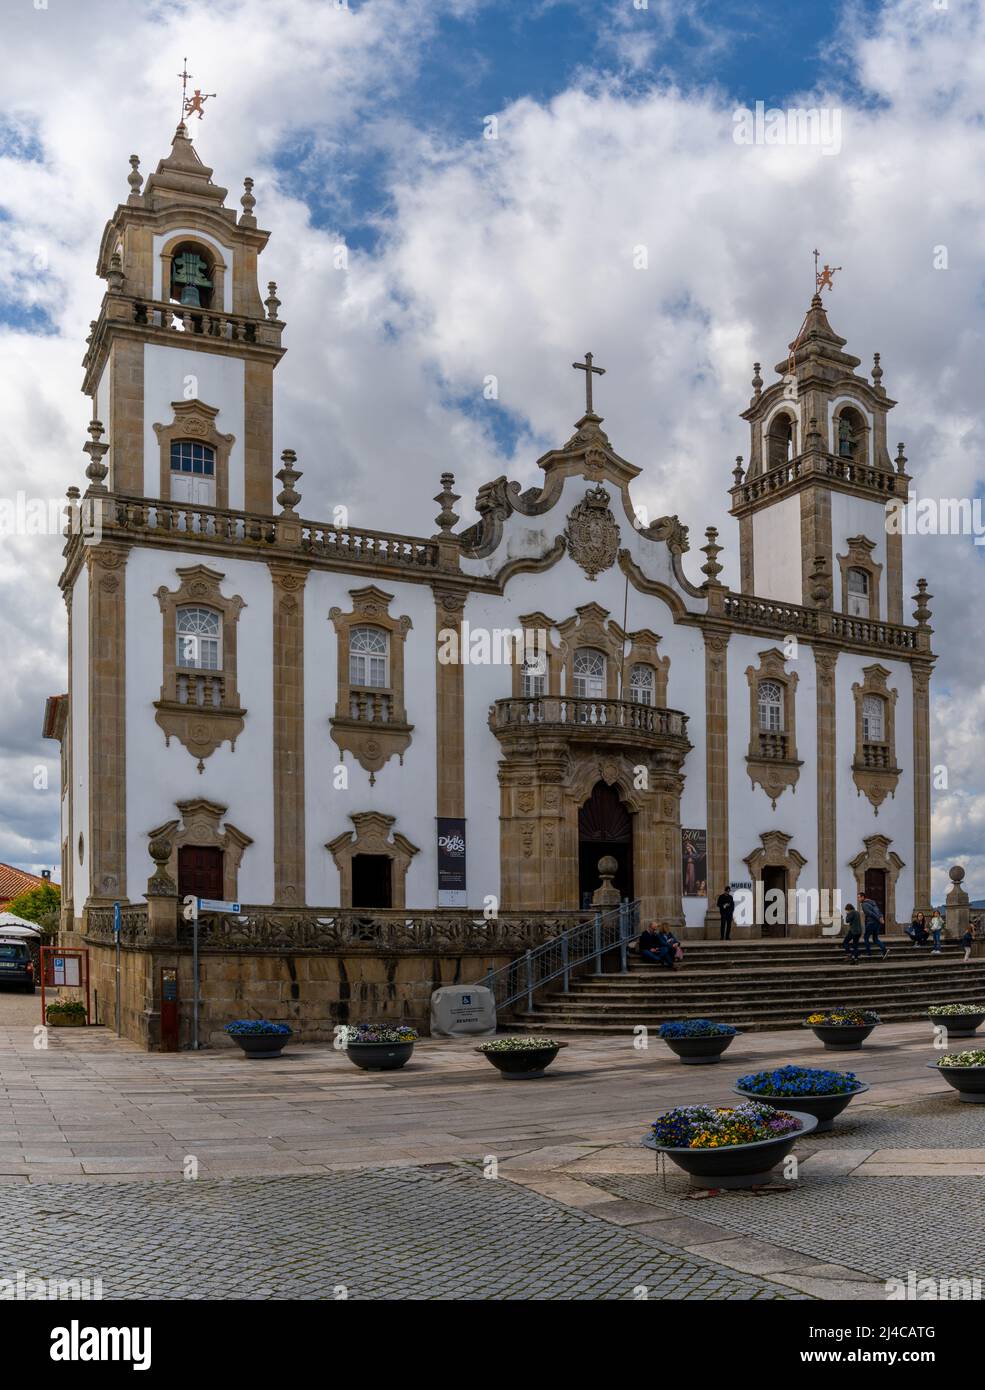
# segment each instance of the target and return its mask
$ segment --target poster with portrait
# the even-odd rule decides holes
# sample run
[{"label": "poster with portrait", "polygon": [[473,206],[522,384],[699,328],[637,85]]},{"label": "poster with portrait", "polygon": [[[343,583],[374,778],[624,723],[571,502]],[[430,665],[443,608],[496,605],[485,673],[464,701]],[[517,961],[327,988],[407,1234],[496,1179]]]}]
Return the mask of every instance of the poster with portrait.
[{"label": "poster with portrait", "polygon": [[706,897],[708,892],[707,881],[707,833],[705,829],[695,829],[681,828],[682,850],[682,892],[684,897]]}]

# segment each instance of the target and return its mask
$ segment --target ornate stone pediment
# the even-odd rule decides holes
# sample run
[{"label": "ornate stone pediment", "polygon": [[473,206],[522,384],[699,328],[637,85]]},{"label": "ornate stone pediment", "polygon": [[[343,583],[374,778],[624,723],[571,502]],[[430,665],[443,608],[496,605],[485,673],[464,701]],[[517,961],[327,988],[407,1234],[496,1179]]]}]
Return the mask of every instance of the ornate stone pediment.
[{"label": "ornate stone pediment", "polygon": [[618,554],[620,531],[609,507],[610,495],[600,483],[587,492],[584,499],[576,505],[568,517],[564,534],[570,555],[593,582],[598,574],[612,567]]}]

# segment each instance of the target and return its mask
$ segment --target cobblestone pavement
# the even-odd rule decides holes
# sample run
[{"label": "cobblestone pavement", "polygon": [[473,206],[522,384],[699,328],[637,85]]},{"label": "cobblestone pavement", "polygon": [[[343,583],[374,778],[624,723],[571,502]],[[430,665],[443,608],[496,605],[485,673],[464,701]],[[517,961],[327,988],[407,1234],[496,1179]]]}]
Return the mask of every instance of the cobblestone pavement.
[{"label": "cobblestone pavement", "polygon": [[474,1170],[404,1168],[309,1177],[144,1183],[27,1185],[0,1187],[1,1277],[103,1279],[103,1298],[245,1299],[494,1300],[631,1300],[638,1298],[706,1300],[799,1299],[804,1295],[754,1275],[737,1272],[591,1215],[558,1204],[505,1180],[488,1180]]},{"label": "cobblestone pavement", "polygon": [[[911,1269],[919,1277],[977,1278],[985,1282],[985,1229],[981,1183],[974,1178],[941,1174],[931,1182],[904,1176],[813,1175],[810,1181],[802,1180],[786,1189],[757,1195],[746,1191],[723,1192],[700,1202],[700,1221],[758,1238],[766,1234],[772,1243],[820,1260],[849,1266],[880,1279],[905,1278]],[[664,1178],[659,1175],[587,1175],[583,1181],[629,1201],[650,1204],[663,1215],[693,1216],[696,1204],[689,1198],[686,1180],[675,1171]]]}]

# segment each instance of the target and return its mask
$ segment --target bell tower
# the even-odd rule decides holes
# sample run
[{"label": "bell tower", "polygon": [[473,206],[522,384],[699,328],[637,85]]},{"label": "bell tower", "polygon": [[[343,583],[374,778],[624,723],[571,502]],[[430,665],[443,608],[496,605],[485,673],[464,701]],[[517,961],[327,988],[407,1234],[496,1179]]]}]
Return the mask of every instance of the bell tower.
[{"label": "bell tower", "polygon": [[817,603],[856,618],[903,623],[902,535],[898,526],[887,527],[887,506],[906,502],[909,481],[902,444],[894,461],[887,448],[887,416],[894,403],[883,388],[880,355],[876,352],[870,379],[856,373],[861,360],[845,351],[846,340],[832,330],[819,292],[815,294],[787,357],[774,368],[779,378],[764,389],[759,363],[754,364],[753,396],[742,418],[749,422],[751,439],[747,469],[739,458],[733,476],[731,513],[740,523],[741,592],[807,606]]},{"label": "bell tower", "polygon": [[225,206],[226,189],[212,182],[212,170],[201,161],[183,122],[177,126],[170,152],[144,184],[137,155],[130,156],[129,198],[116,209],[103,234],[96,271],[107,284],[99,318],[93,323],[84,360],[84,392],[93,399],[93,416],[106,424],[109,442],[109,490],[117,496],[160,499],[270,515],[273,509],[272,448],[273,371],[283,354],[275,283],[262,301],[258,284],[258,259],[270,236],[257,226],[252,178],[245,178],[240,213]]}]

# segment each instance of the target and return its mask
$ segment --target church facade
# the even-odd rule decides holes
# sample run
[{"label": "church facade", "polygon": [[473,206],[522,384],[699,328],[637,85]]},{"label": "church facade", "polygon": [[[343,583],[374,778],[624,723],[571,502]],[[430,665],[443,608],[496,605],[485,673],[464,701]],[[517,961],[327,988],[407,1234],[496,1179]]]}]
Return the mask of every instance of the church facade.
[{"label": "church facade", "polygon": [[[336,910],[547,914],[584,908],[599,885],[599,859],[614,857],[619,893],[688,936],[717,934],[716,898],[727,883],[752,895],[736,935],[818,935],[827,895],[880,897],[890,921],[930,904],[929,596],[922,580],[908,621],[903,592],[903,527],[891,519],[908,494],[907,460],[887,447],[888,398],[878,357],[867,376],[830,325],[818,294],[769,385],[756,365],[746,420],[751,444],[730,478],[742,578],[737,592],[722,584],[718,533],[709,528],[696,549],[678,517],[645,518],[632,500],[639,469],[615,452],[588,389],[588,405],[567,442],[541,457],[531,486],[498,477],[479,490],[471,517],[443,474],[434,531],[424,537],[304,516],[296,456],[272,459],[273,375],[284,350],[275,284],[261,297],[258,263],[269,236],[258,227],[250,179],[235,212],[179,125],[171,151],[145,183],[133,158],[129,194],[107,224],[97,264],[107,290],[86,346],[83,387],[94,403],[84,490],[69,489],[72,516],[61,583],[69,618],[69,692],[50,700],[44,730],[61,741],[63,928],[86,935],[87,913],[145,901],[151,869],[158,889],[318,920]],[[376,460],[382,482],[395,460]]]}]

